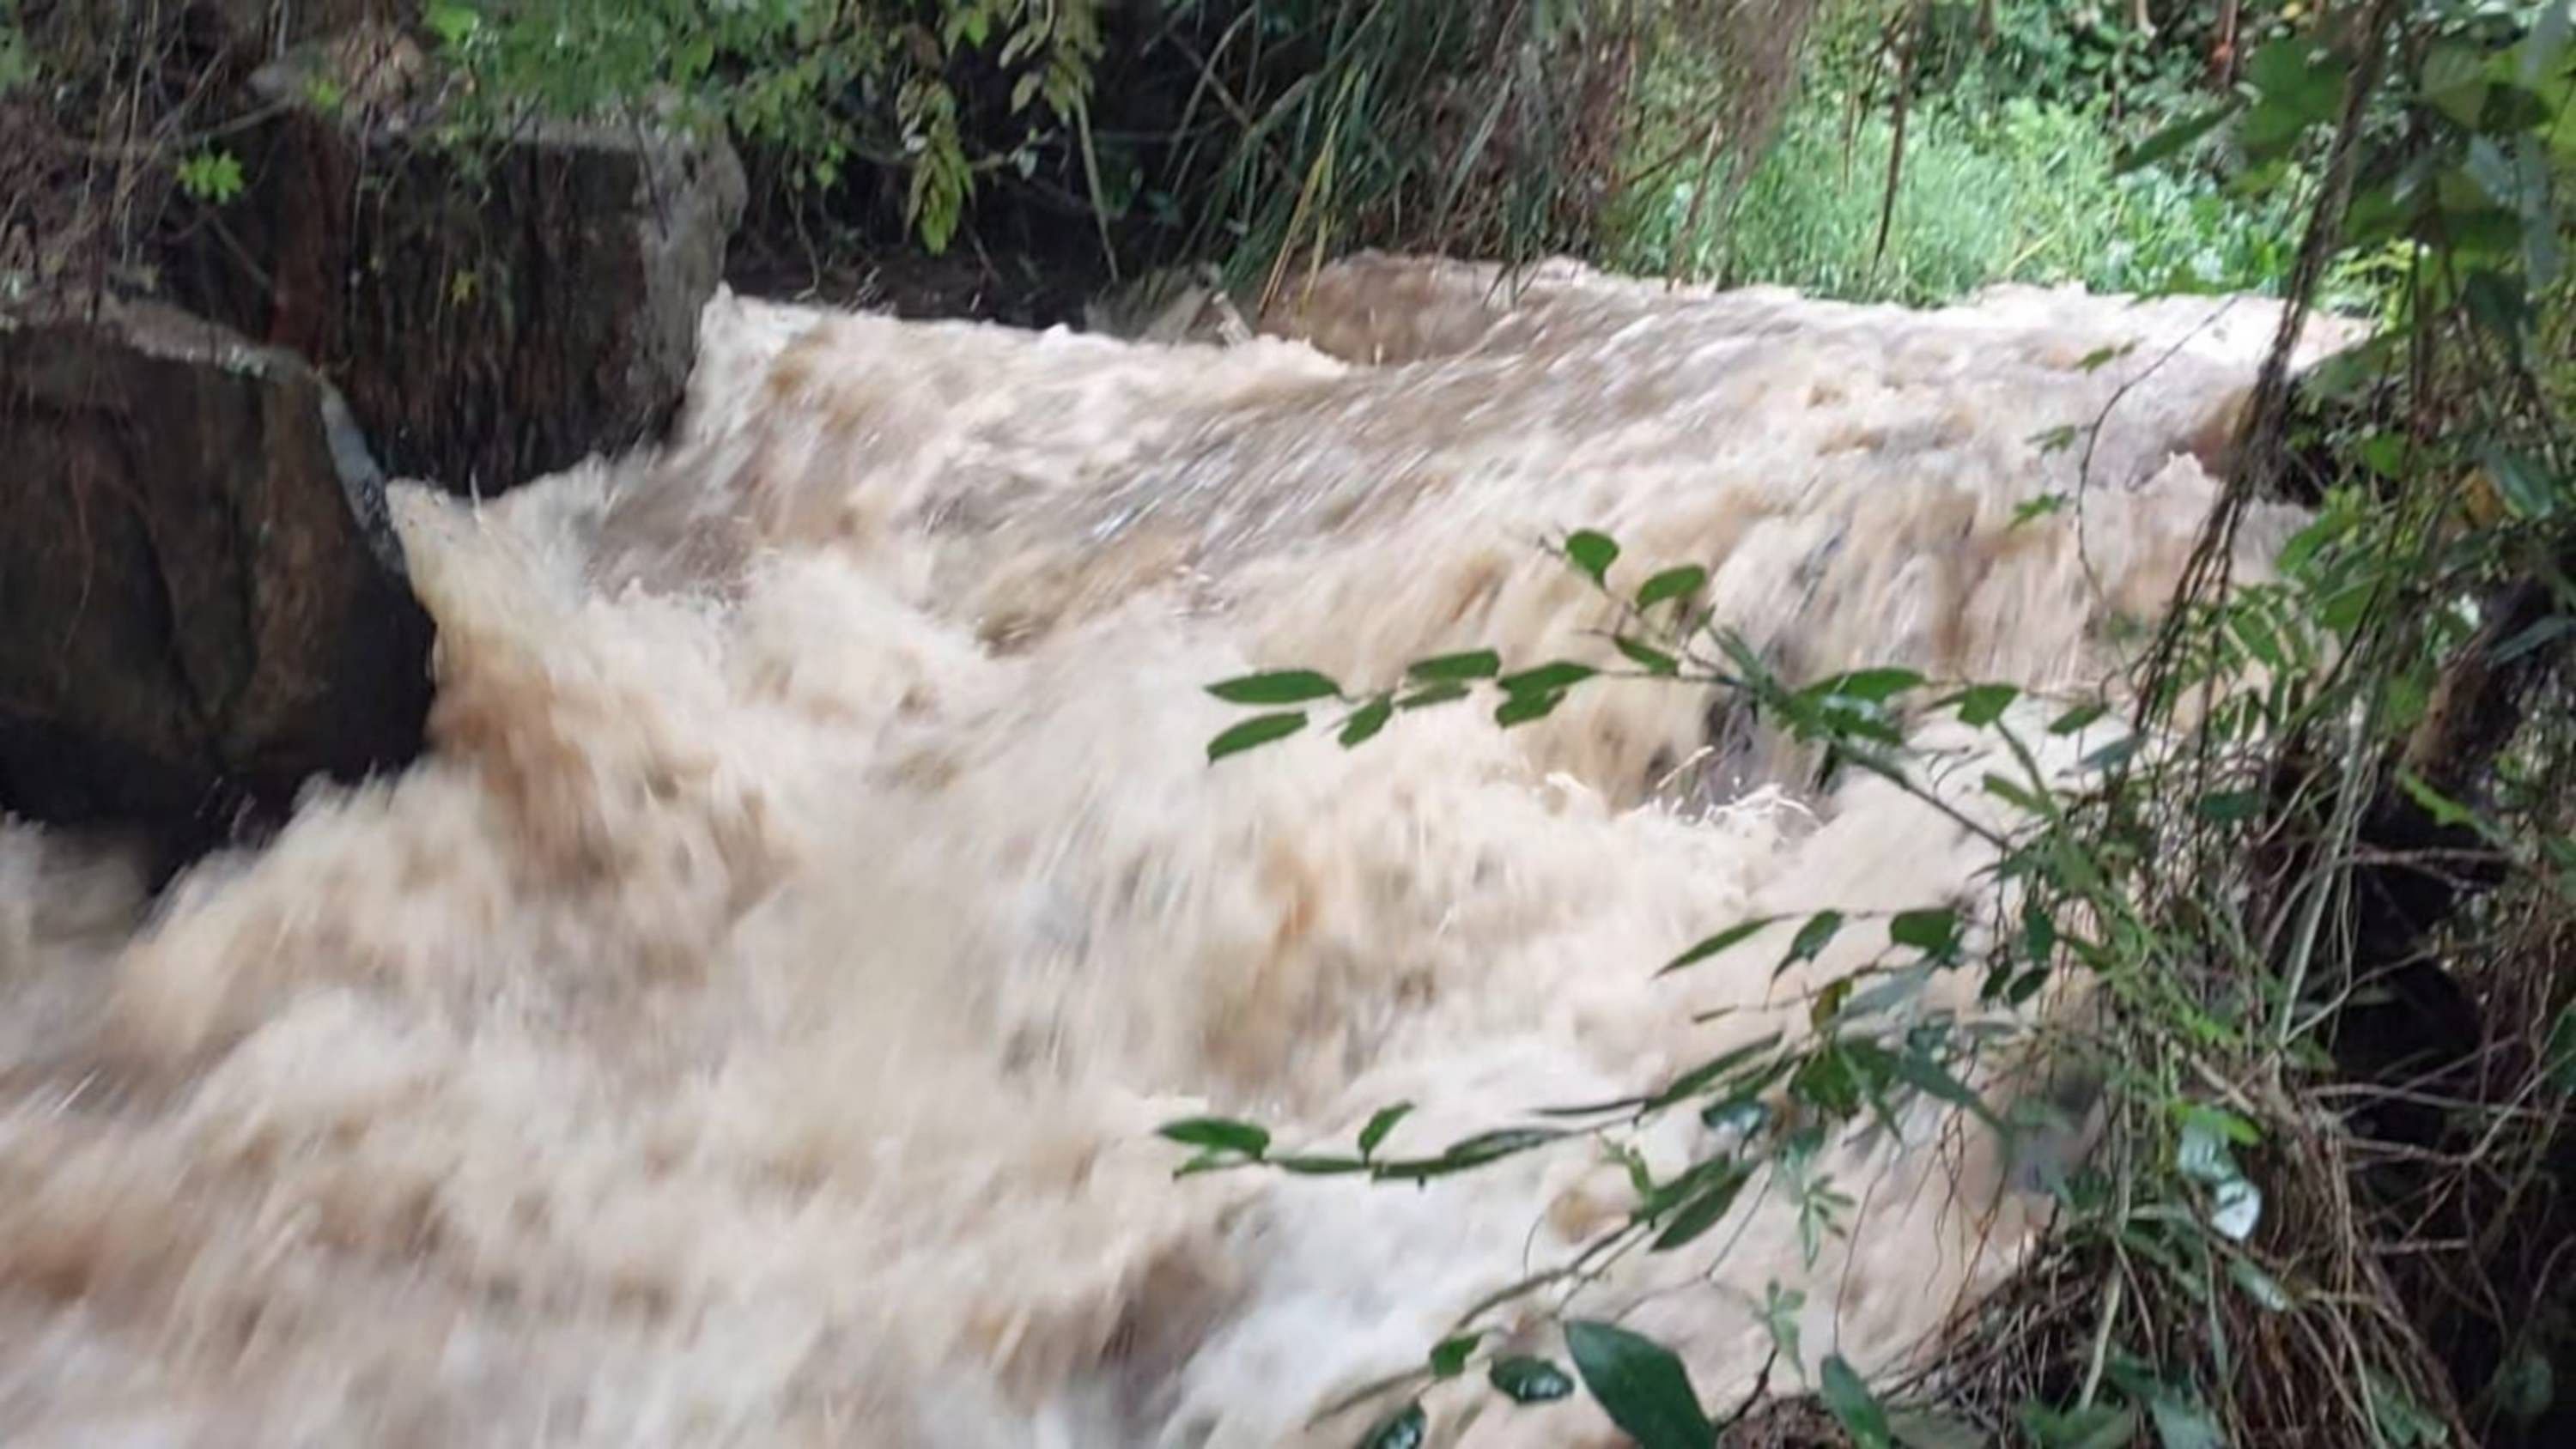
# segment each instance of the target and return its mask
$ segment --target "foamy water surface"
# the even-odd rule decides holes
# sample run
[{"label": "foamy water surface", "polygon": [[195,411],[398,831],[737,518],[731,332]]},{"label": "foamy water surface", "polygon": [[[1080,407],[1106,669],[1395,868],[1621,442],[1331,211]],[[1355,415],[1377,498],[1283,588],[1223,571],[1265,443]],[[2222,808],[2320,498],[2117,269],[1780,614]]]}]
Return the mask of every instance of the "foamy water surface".
[{"label": "foamy water surface", "polygon": [[[1503,291],[1479,268],[1369,257],[1329,270],[1278,334],[1228,348],[900,322],[718,298],[683,438],[664,456],[571,471],[477,509],[416,488],[396,504],[418,589],[440,623],[434,756],[397,779],[314,795],[268,849],[204,863],[147,910],[119,863],[16,825],[0,831],[0,1441],[13,1445],[1343,1445],[1366,1413],[1309,1424],[1336,1395],[1419,1358],[1462,1309],[1620,1220],[1627,1177],[1580,1140],[1420,1189],[1234,1172],[1177,1180],[1157,1123],[1204,1110],[1261,1119],[1286,1147],[1342,1146],[1379,1105],[1416,1101],[1388,1148],[1423,1152],[1541,1106],[1634,1092],[1733,1042],[1805,1022],[1798,992],[1867,956],[1862,932],[1775,983],[1776,946],[1653,980],[1680,946],[1753,913],[1937,904],[1984,863],[1956,825],[1868,776],[1818,796],[1704,693],[1636,681],[1590,686],[1545,724],[1506,732],[1470,707],[1420,711],[1347,753],[1322,729],[1210,768],[1204,743],[1238,718],[1204,683],[1286,663],[1384,685],[1416,656],[1492,644],[1516,661],[1606,658],[1604,602],[1541,544],[1587,526],[1620,539],[1619,588],[1677,562],[1710,567],[1709,601],[1795,679],[1876,662],[2051,691],[2089,687],[2114,665],[2112,621],[2153,616],[2217,490],[2202,464],[2278,319],[2270,303],[2011,291],[1932,314],[1661,288],[1550,267]],[[1972,1136],[1929,1118],[1832,1164],[1859,1217],[1809,1265],[1776,1193],[1694,1246],[1501,1314],[1497,1342],[1556,1354],[1548,1310],[1618,1319],[1676,1346],[1711,1401],[1733,1402],[1765,1357],[1764,1287],[1803,1290],[1806,1353],[1884,1367],[2009,1264],[2031,1220]],[[1511,1410],[1469,1381],[1432,1394],[1436,1444],[1618,1443],[1587,1402]],[[2074,489],[2083,452],[2037,436],[2092,420],[2126,386],[2092,450],[2083,507],[2015,522],[2021,504]],[[1666,1170],[1705,1146],[1687,1115],[1638,1142]],[[2292,521],[2267,513],[2248,527],[2248,570]]]}]

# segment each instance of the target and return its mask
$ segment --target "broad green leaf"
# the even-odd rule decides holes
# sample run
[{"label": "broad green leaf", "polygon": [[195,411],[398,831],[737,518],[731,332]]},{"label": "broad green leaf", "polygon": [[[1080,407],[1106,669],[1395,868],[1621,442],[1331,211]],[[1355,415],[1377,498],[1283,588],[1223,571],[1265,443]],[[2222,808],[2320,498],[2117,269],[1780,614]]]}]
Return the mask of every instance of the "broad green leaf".
[{"label": "broad green leaf", "polygon": [[1339,743],[1345,748],[1353,747],[1367,740],[1383,729],[1393,713],[1392,696],[1378,695],[1348,717],[1339,736]]},{"label": "broad green leaf", "polygon": [[1208,760],[1212,763],[1231,755],[1285,738],[1302,730],[1308,722],[1306,714],[1300,711],[1258,716],[1226,730],[1210,741],[1207,747]]},{"label": "broad green leaf", "polygon": [[1654,674],[1668,676],[1678,673],[1679,661],[1672,655],[1622,634],[1613,638],[1614,646],[1625,656]]},{"label": "broad green leaf", "polygon": [[1666,964],[1657,974],[1662,975],[1686,968],[1737,945],[1781,919],[1777,916],[1762,916],[1746,920],[1700,941]]},{"label": "broad green leaf", "polygon": [[2511,1356],[2498,1370],[2492,1384],[2492,1396],[2505,1416],[2527,1427],[2546,1413],[2556,1403],[2555,1372],[2548,1355],[2536,1347],[2527,1345]]},{"label": "broad green leaf", "polygon": [[2380,476],[2392,480],[2401,479],[2404,473],[2407,441],[2403,435],[2381,430],[2365,438],[2355,449],[2363,464]]},{"label": "broad green leaf", "polygon": [[1559,660],[1500,678],[1498,683],[1508,693],[1517,695],[1559,692],[1599,673],[1594,667],[1576,662]]},{"label": "broad green leaf", "polygon": [[1970,687],[1954,695],[1951,702],[1956,704],[1958,717],[1962,722],[1973,727],[1983,727],[1995,723],[2019,695],[2018,687],[1999,683],[1988,683]]},{"label": "broad green leaf", "polygon": [[1850,1437],[1856,1449],[1891,1449],[1893,1438],[1886,1411],[1861,1378],[1840,1355],[1832,1355],[1821,1364],[1819,1397]]},{"label": "broad green leaf", "polygon": [[1658,572],[1641,585],[1636,596],[1636,605],[1641,612],[1667,600],[1687,599],[1705,585],[1708,575],[1706,568],[1696,565],[1684,565]]},{"label": "broad green leaf", "polygon": [[1775,977],[1795,965],[1812,960],[1829,945],[1845,922],[1841,912],[1829,909],[1812,915],[1793,938],[1790,948],[1774,972]]},{"label": "broad green leaf", "polygon": [[2156,1429],[2162,1449],[2226,1449],[2226,1440],[2204,1407],[2193,1399],[2167,1388],[2146,1396],[2149,1416]]},{"label": "broad green leaf", "polygon": [[1223,681],[1207,687],[1207,692],[1229,703],[1260,705],[1293,704],[1340,696],[1340,688],[1332,679],[1314,670],[1296,669],[1259,673]]},{"label": "broad green leaf", "polygon": [[2335,117],[2341,103],[2349,62],[2303,37],[2289,36],[2264,44],[2248,60],[2244,74],[2260,96],[2247,117],[2243,135],[2248,151],[2259,158],[2277,152],[2311,126]]},{"label": "broad green leaf", "polygon": [[2459,41],[2437,41],[2421,64],[2421,96],[2432,107],[2463,127],[2476,128],[2490,88],[2489,69],[2484,49]]},{"label": "broad green leaf", "polygon": [[1798,1101],[1821,1110],[1837,1120],[1850,1117],[1859,1110],[1863,1099],[1863,1084],[1850,1052],[1830,1046],[1809,1057],[1793,1074],[1789,1086],[1790,1095]]},{"label": "broad green leaf", "polygon": [[1751,1177],[1751,1171],[1740,1164],[1729,1161],[1724,1163],[1704,1181],[1698,1193],[1676,1209],[1652,1245],[1651,1251],[1662,1252],[1679,1248],[1698,1238],[1723,1219]]},{"label": "broad green leaf", "polygon": [[1574,1385],[1572,1379],[1548,1359],[1525,1356],[1512,1356],[1497,1359],[1488,1370],[1488,1382],[1516,1404],[1544,1403],[1563,1399],[1572,1393]]},{"label": "broad green leaf", "polygon": [[1889,936],[1892,943],[1913,947],[1935,957],[1947,957],[1955,951],[1960,939],[1960,923],[1956,910],[1945,908],[1912,910],[1899,913],[1890,921]]},{"label": "broad green leaf", "polygon": [[1359,1442],[1358,1449],[1419,1449],[1427,1440],[1427,1417],[1420,1403],[1416,1401],[1407,1404],[1376,1424]]},{"label": "broad green leaf", "polygon": [[2482,451],[2482,461],[2499,494],[2514,511],[2523,517],[2536,518],[2546,516],[2556,508],[2562,485],[2550,477],[2542,464],[2526,455],[2491,447]]},{"label": "broad green leaf", "polygon": [[2262,793],[2254,790],[2210,792],[2197,800],[2196,811],[2201,817],[2214,822],[2229,823],[2250,819],[2260,813],[2263,803]]},{"label": "broad green leaf", "polygon": [[1166,1123],[1157,1130],[1159,1135],[1179,1144],[1239,1154],[1256,1160],[1265,1154],[1271,1141],[1270,1132],[1256,1124],[1232,1119],[1201,1117]]},{"label": "broad green leaf", "polygon": [[1619,544],[1605,535],[1589,529],[1572,533],[1565,542],[1564,551],[1569,561],[1598,584],[1606,585],[1606,572],[1620,554]]},{"label": "broad green leaf", "polygon": [[1710,1449],[1716,1431],[1698,1402],[1684,1365],[1671,1351],[1641,1335],[1605,1322],[1573,1319],[1564,1326],[1568,1351],[1584,1384],[1612,1421],[1643,1449]]},{"label": "broad green leaf", "polygon": [[1501,661],[1498,653],[1490,648],[1439,656],[1414,662],[1408,668],[1408,675],[1414,679],[1427,682],[1462,681],[1495,677],[1500,671]]},{"label": "broad green leaf", "polygon": [[2436,1446],[2448,1443],[2448,1431],[2442,1420],[2423,1408],[2403,1384],[2374,1369],[2365,1369],[2366,1396],[2371,1415],[2384,1440],[2395,1449],[2414,1449],[2418,1446]]},{"label": "broad green leaf", "polygon": [[1436,1378],[1447,1379],[1460,1374],[1483,1336],[1482,1331],[1454,1336],[1444,1340],[1433,1348],[1428,1356],[1430,1370]]},{"label": "broad green leaf", "polygon": [[1365,1159],[1370,1156],[1403,1117],[1412,1112],[1414,1104],[1409,1101],[1401,1101],[1376,1111],[1359,1133],[1357,1144],[1360,1155]]},{"label": "broad green leaf", "polygon": [[2188,1130],[2199,1130],[2235,1146],[2255,1146],[2262,1140],[2259,1126],[2239,1114],[2201,1102],[2180,1102],[2173,1109],[2176,1120]]}]

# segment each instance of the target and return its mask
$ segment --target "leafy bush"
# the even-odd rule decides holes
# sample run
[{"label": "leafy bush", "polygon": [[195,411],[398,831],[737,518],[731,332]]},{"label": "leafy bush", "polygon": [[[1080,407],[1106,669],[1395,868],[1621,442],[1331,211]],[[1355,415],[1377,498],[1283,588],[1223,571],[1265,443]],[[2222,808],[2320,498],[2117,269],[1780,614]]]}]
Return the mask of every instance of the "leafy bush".
[{"label": "leafy bush", "polygon": [[[469,120],[505,128],[527,109],[570,118],[643,110],[687,123],[715,125],[792,157],[791,183],[830,189],[855,157],[894,168],[907,178],[906,216],[927,251],[942,252],[957,232],[980,174],[1001,166],[1032,166],[1035,146],[1066,129],[1086,134],[1094,66],[1103,51],[1103,0],[751,0],[489,0],[479,8],[462,0],[437,0],[423,19],[470,87]],[[969,74],[1006,83],[1006,104],[978,104],[989,89],[966,84]]]}]

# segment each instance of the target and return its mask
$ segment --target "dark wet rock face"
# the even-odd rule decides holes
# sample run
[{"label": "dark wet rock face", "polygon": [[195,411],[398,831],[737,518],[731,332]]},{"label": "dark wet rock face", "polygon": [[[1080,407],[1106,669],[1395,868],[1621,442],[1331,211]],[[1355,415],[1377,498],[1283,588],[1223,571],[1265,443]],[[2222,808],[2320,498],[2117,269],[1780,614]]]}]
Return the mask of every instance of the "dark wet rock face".
[{"label": "dark wet rock face", "polygon": [[301,352],[339,387],[389,473],[490,495],[582,460],[659,440],[681,401],[694,358],[698,314],[722,277],[728,239],[745,205],[741,162],[720,138],[693,140],[639,124],[531,123],[504,142],[442,141],[435,80],[407,41],[354,36],[297,52],[253,77],[261,120],[238,139],[246,190],[183,226],[168,274],[177,301],[262,343]]},{"label": "dark wet rock face", "polygon": [[280,814],[310,775],[351,778],[417,755],[429,693],[430,623],[405,585],[379,473],[339,397],[301,361],[162,306],[106,301],[96,306],[38,302],[0,313],[0,446],[11,480],[0,496],[0,809],[52,823],[140,823],[170,842],[211,843],[248,820]]}]

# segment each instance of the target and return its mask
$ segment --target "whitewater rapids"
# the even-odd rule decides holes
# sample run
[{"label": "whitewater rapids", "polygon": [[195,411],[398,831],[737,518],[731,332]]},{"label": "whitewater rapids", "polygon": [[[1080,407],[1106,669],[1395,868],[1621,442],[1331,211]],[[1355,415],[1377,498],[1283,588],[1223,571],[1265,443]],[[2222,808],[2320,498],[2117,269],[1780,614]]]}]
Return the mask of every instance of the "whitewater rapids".
[{"label": "whitewater rapids", "polygon": [[[1707,564],[1711,604],[1796,679],[1878,662],[2053,691],[2092,685],[2169,590],[2217,488],[2206,467],[2279,317],[2271,303],[2006,291],[1939,313],[1828,305],[1777,292],[1677,292],[1555,266],[1518,280],[1455,264],[1367,257],[1329,270],[1272,333],[1232,348],[923,324],[717,298],[681,436],[660,456],[576,468],[477,508],[416,488],[396,500],[416,587],[440,624],[433,756],[395,780],[314,793],[265,850],[207,861],[149,905],[118,860],[17,825],[0,830],[0,1441],[13,1446],[589,1445],[1258,1446],[1349,1443],[1368,1411],[1308,1424],[1339,1393],[1413,1362],[1469,1302],[1566,1254],[1626,1210],[1624,1174],[1580,1142],[1418,1189],[1238,1172],[1178,1180],[1157,1123],[1204,1110],[1260,1119],[1290,1148],[1340,1149],[1377,1106],[1417,1101],[1389,1148],[1423,1152],[1544,1105],[1617,1096],[1804,1014],[1794,994],[1866,955],[1865,931],[1775,984],[1776,943],[1656,982],[1675,949],[1752,913],[1933,905],[1982,863],[1956,826],[1867,777],[1819,797],[1696,693],[1642,682],[1590,686],[1544,725],[1504,732],[1470,706],[1411,713],[1348,753],[1322,729],[1210,768],[1204,743],[1244,714],[1205,695],[1208,681],[1292,663],[1379,685],[1417,656],[1492,644],[1514,662],[1603,658],[1601,599],[1540,545],[1577,527],[1616,536],[1622,589],[1668,564]],[[1765,1285],[1802,1290],[1805,1354],[1884,1367],[2009,1265],[2031,1222],[1988,1149],[1934,1121],[1833,1164],[1859,1216],[1809,1267],[1776,1196],[1682,1254],[1635,1259],[1572,1303],[1674,1344],[1711,1403],[1732,1403],[1763,1360]],[[1436,1444],[1617,1443],[1588,1401],[1514,1411],[1471,1380],[1430,1396]],[[1687,1115],[1640,1144],[1667,1171],[1698,1145]],[[2250,574],[2293,521],[2266,511],[2244,533]],[[1510,1343],[1562,1357],[1533,1301]],[[2090,450],[2044,440],[2110,410]],[[2016,517],[2079,481],[2084,506]]]}]

